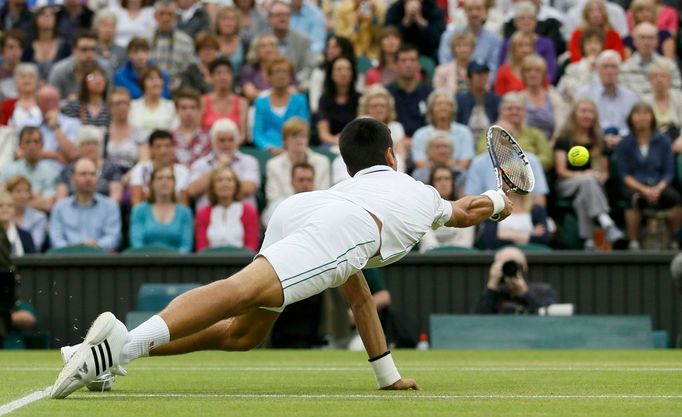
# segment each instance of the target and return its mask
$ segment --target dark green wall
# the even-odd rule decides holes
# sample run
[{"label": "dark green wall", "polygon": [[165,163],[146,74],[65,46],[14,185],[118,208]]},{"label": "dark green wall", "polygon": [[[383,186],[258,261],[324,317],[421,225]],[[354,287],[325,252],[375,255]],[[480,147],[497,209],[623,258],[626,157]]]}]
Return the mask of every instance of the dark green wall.
[{"label": "dark green wall", "polygon": [[[218,255],[204,256],[178,255],[150,256],[84,256],[64,257],[38,256],[21,258],[18,263],[22,277],[22,297],[34,304],[41,317],[44,329],[51,332],[53,346],[78,343],[84,335],[85,329],[100,311],[110,310],[123,319],[127,311],[134,310],[137,290],[142,282],[207,282],[233,274],[249,261],[250,257]],[[619,253],[606,254],[577,252],[529,254],[530,280],[550,282],[559,292],[560,301],[575,304],[577,314],[646,314],[651,316],[654,329],[665,329],[671,334],[678,334],[680,326],[680,295],[670,276],[669,265],[675,252],[645,254]],[[398,263],[384,269],[383,273],[392,294],[394,307],[415,331],[428,330],[428,315],[432,313],[470,313],[486,281],[492,253],[458,254],[410,255]]]}]

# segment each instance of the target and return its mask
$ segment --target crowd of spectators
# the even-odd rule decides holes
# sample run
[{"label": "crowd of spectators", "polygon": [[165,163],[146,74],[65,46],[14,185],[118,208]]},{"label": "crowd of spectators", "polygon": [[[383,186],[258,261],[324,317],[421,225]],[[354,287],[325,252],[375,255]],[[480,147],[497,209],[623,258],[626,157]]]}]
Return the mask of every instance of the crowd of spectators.
[{"label": "crowd of spectators", "polygon": [[[282,200],[296,193],[326,189],[349,177],[338,151],[340,131],[355,117],[372,117],[387,124],[392,134],[399,170],[433,186],[442,197],[450,199],[496,187],[486,148],[485,132],[492,123],[507,128],[527,153],[538,184],[530,196],[513,196],[516,210],[504,223],[487,222],[479,228],[427,233],[420,246],[421,252],[442,246],[497,248],[509,244],[553,245],[558,235],[572,232],[563,220],[567,208],[576,219],[574,231],[585,249],[596,249],[600,230],[608,242],[639,250],[643,224],[653,211],[667,217],[670,244],[676,248],[682,216],[679,173],[682,166],[682,98],[678,43],[679,18],[676,1],[534,0],[319,0],[63,0],[59,1],[9,0],[0,3],[0,216],[16,256],[73,245],[88,245],[113,253],[128,248],[163,247],[184,253],[225,246],[257,251],[270,216]],[[576,167],[567,162],[567,152],[575,145],[587,146],[591,157],[586,166]]]}]

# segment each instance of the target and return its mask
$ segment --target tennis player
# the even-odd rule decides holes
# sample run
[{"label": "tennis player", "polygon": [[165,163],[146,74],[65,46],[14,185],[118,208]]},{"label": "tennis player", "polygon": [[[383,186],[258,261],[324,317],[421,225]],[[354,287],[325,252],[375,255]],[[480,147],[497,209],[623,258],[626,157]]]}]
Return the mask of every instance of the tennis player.
[{"label": "tennis player", "polygon": [[490,190],[479,196],[467,196],[455,202],[444,201],[435,189],[396,171],[396,162],[390,131],[385,125],[370,118],[360,118],[348,124],[341,134],[340,150],[351,177],[328,190],[297,194],[282,202],[275,212],[268,227],[261,250],[250,264],[230,278],[220,280],[185,293],[175,299],[161,312],[129,332],[111,313],[103,313],[94,322],[81,345],[71,347],[66,363],[52,389],[52,398],[64,398],[76,390],[110,374],[125,375],[123,367],[137,358],[152,355],[173,355],[202,350],[243,351],[260,345],[285,306],[319,293],[328,288],[342,286],[353,313],[379,388],[395,390],[420,389],[414,380],[401,377],[388,349],[372,298],[360,269],[385,266],[405,257],[428,229],[442,227],[466,227],[477,224],[495,214],[504,219],[511,213],[512,204],[501,192]]}]

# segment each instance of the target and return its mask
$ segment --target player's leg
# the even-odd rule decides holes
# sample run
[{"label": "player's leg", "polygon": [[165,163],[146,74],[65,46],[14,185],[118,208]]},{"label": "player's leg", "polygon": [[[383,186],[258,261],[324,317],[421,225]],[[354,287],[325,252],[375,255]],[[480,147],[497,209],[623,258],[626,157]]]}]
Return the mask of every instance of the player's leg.
[{"label": "player's leg", "polygon": [[263,342],[279,316],[279,312],[261,309],[255,309],[247,313],[221,321],[201,331],[189,336],[175,340],[166,345],[150,350],[150,356],[161,356],[181,354],[202,350],[246,351],[256,347]]},{"label": "player's leg", "polygon": [[123,348],[121,354],[121,362],[123,366],[135,359],[148,355],[151,348],[158,348],[174,340],[181,339],[201,331],[221,321],[247,312],[260,307],[279,307],[285,302],[281,283],[270,263],[263,257],[258,257],[249,265],[228,279],[223,279],[187,292],[174,299],[158,316],[154,316],[130,332],[128,341]]}]

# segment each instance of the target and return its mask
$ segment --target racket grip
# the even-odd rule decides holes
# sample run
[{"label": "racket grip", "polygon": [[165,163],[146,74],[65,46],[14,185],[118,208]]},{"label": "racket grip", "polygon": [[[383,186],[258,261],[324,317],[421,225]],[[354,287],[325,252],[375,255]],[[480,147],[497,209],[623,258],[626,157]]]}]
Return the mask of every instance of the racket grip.
[{"label": "racket grip", "polygon": [[500,215],[499,213],[497,214],[493,214],[491,217],[490,215],[490,219],[494,221],[498,221],[500,219]]}]

